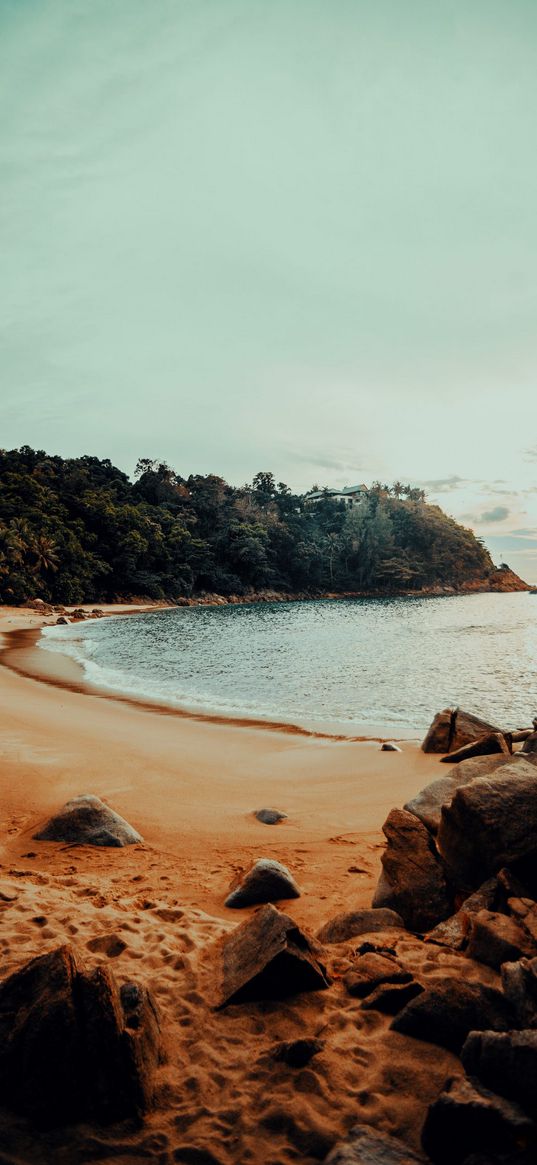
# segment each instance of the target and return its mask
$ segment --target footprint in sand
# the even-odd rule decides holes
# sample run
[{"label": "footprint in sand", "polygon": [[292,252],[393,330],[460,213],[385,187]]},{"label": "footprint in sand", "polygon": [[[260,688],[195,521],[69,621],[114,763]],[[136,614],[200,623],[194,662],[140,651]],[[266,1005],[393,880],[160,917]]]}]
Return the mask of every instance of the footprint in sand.
[{"label": "footprint in sand", "polygon": [[86,944],[87,949],[93,952],[105,953],[109,958],[116,958],[126,949],[127,945],[117,934],[110,934],[97,937],[88,941]]}]

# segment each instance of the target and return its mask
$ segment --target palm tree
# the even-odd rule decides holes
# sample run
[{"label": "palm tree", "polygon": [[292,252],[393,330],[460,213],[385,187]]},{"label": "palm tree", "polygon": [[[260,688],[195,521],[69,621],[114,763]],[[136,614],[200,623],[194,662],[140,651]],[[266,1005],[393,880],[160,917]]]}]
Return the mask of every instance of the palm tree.
[{"label": "palm tree", "polygon": [[31,555],[34,560],[32,571],[34,574],[54,572],[58,570],[60,563],[60,558],[55,541],[45,535],[39,535],[33,539],[31,547]]}]

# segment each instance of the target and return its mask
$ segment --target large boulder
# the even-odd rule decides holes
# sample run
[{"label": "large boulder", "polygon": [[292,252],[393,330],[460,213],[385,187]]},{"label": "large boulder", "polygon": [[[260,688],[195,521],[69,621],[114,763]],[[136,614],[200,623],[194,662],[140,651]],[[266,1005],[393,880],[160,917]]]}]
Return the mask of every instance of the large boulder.
[{"label": "large boulder", "polygon": [[437,839],[439,848],[454,884],[469,890],[475,889],[503,866],[509,866],[531,889],[537,881],[537,768],[524,760],[518,759],[511,764],[504,765],[494,773],[480,778],[458,789],[449,806],[444,806]]},{"label": "large boulder", "polygon": [[486,756],[463,760],[424,788],[417,795],[404,805],[404,809],[418,817],[432,834],[437,834],[440,823],[442,807],[449,805],[458,787],[469,783],[478,777],[494,771],[499,767],[508,762],[511,756],[502,754],[497,756]]},{"label": "large boulder", "polygon": [[456,708],[447,708],[436,715],[422,744],[423,751],[437,753],[448,753],[474,741],[486,733],[500,731],[497,727],[463,710]]},{"label": "large boulder", "polygon": [[93,795],[81,795],[70,800],[57,815],[53,816],[41,830],[34,835],[34,840],[60,842],[101,847],[119,847],[139,843],[143,840],[127,821],[110,808],[99,798]]},{"label": "large boulder", "polygon": [[531,959],[523,958],[511,963],[504,963],[501,968],[501,976],[503,992],[513,1011],[515,1018],[515,1026],[522,1028],[537,1028],[537,958]]},{"label": "large boulder", "polygon": [[471,1032],[462,1048],[461,1059],[466,1071],[470,1075],[478,1078],[483,1085],[497,1093],[520,1104],[533,1116],[537,1116],[537,1030],[529,1030],[504,1033],[488,1032]]},{"label": "large boulder", "polygon": [[[435,1103],[430,1106],[422,1132],[422,1145],[436,1165],[460,1165],[471,1160],[471,1154],[476,1153],[475,1161],[482,1165],[492,1165],[496,1162],[505,1160],[515,1165],[520,1151],[533,1149],[536,1143],[537,1127],[517,1104],[500,1097],[486,1089],[477,1081],[458,1076],[450,1078]],[[525,1158],[529,1164],[532,1157]]]},{"label": "large boulder", "polygon": [[363,934],[376,933],[394,928],[404,930],[405,926],[402,917],[393,910],[382,908],[373,908],[356,911],[340,913],[324,925],[317,934],[317,940],[321,943],[333,944],[348,941]]},{"label": "large boulder", "polygon": [[325,1160],[325,1165],[422,1165],[424,1158],[413,1151],[402,1141],[385,1133],[367,1126],[357,1126],[350,1131],[345,1140],[336,1144]]},{"label": "large boulder", "polygon": [[387,846],[382,858],[383,870],[376,889],[372,904],[374,908],[389,908],[400,914],[409,929],[416,932],[427,931],[450,914],[452,909],[452,901],[443,868],[428,830],[417,817],[404,810],[392,809],[383,827],[383,831],[387,839]]},{"label": "large boulder", "polygon": [[[0,984],[0,1093],[3,1104],[43,1125],[51,1126],[92,1119],[107,1122],[138,1116],[150,1106],[153,1094],[153,1074],[159,1059],[160,1029],[158,1014],[149,993],[133,984],[123,988],[120,994],[112,972],[105,966],[88,971],[79,965],[71,947],[63,946],[32,960]],[[135,994],[138,1001],[136,1008],[128,1002]]]},{"label": "large boulder", "polygon": [[509,1004],[500,991],[479,983],[467,982],[463,978],[447,980],[426,990],[409,1003],[393,1022],[391,1027],[397,1032],[441,1046],[458,1054],[470,1031],[479,1030],[506,1031],[513,1025],[513,1013]]},{"label": "large boulder", "polygon": [[316,948],[291,918],[277,910],[273,905],[267,904],[218,942],[216,950],[217,958],[216,985],[212,991],[214,1006],[218,1008],[231,1003],[241,1003],[266,999],[278,999],[306,991],[325,989],[330,985],[325,968],[319,960]]},{"label": "large boulder", "polygon": [[239,908],[286,899],[300,898],[300,892],[289,870],[283,864],[271,859],[259,859],[236,888],[226,897],[225,906],[231,908]]}]

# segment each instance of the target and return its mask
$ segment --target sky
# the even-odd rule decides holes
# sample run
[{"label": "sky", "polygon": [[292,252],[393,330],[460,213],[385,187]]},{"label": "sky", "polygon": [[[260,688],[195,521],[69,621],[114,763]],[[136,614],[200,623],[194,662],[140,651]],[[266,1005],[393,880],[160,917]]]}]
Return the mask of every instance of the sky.
[{"label": "sky", "polygon": [[430,498],[485,539],[495,561],[505,560],[529,581],[537,582],[537,6],[533,0],[109,0],[0,0],[0,384],[0,446],[29,445],[66,456],[95,453],[131,473],[139,456],[166,459],[180,474],[216,472],[238,486],[267,469],[296,490],[398,479],[425,487]]}]

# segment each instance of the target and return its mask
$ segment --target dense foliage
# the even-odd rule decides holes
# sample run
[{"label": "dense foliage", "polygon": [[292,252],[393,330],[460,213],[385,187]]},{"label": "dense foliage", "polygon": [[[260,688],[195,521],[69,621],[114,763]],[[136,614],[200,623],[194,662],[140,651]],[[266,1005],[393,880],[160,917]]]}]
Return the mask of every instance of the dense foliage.
[{"label": "dense foliage", "polygon": [[326,494],[315,506],[266,473],[258,473],[251,485],[234,489],[216,475],[181,477],[165,464],[147,460],[138,462],[134,483],[108,460],[87,456],[67,460],[25,447],[0,453],[0,601],[14,604],[33,597],[68,603],[138,596],[177,598],[205,591],[240,595],[265,588],[290,592],[417,589],[436,584],[454,584],[486,576],[493,567],[487,551],[475,536],[426,501],[422,492],[396,483],[392,488],[375,483],[362,503],[352,508]]}]

